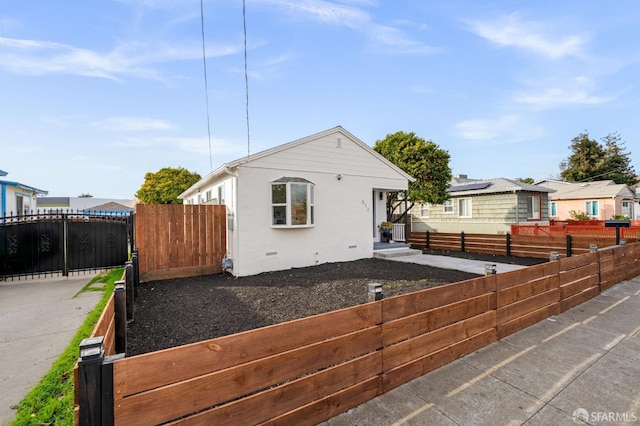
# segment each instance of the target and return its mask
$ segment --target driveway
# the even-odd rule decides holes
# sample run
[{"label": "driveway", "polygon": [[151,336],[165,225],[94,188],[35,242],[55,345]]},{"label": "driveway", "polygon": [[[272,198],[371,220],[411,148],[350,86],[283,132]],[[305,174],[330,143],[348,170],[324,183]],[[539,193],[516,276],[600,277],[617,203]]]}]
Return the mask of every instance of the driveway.
[{"label": "driveway", "polygon": [[8,424],[15,416],[15,407],[34,385],[38,383],[57,358],[64,350],[89,312],[93,310],[101,296],[101,292],[87,292],[77,295],[84,285],[90,281],[94,275],[89,274],[71,277],[58,277],[42,279],[31,279],[0,283],[0,424]]}]

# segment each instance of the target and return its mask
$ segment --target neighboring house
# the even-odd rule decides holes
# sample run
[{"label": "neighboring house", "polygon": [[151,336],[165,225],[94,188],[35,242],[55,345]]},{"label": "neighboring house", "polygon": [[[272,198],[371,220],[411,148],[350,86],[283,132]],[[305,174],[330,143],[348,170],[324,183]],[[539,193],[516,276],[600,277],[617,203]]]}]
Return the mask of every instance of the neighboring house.
[{"label": "neighboring house", "polygon": [[39,199],[39,207],[43,209],[66,209],[75,211],[78,210],[88,210],[112,212],[117,213],[131,211],[135,210],[135,201],[126,199],[95,198],[91,197],[43,197]]},{"label": "neighboring house", "polygon": [[334,128],[224,164],[178,196],[187,204],[226,204],[228,213],[227,240],[227,257],[232,264],[231,273],[236,276],[252,275],[263,272],[316,265],[322,263],[348,261],[373,257],[373,242],[379,240],[378,224],[386,220],[386,192],[406,191],[412,178],[343,128],[339,126]]},{"label": "neighboring house", "polygon": [[500,234],[510,232],[512,224],[524,225],[541,224],[549,225],[548,210],[548,197],[552,189],[526,184],[519,181],[502,178],[488,179],[470,179],[465,175],[453,176],[448,191],[450,198],[444,204],[434,205],[429,204],[415,205],[412,210],[412,232],[427,231],[453,233],[465,232],[469,233]]},{"label": "neighboring house", "polygon": [[[28,214],[38,208],[38,196],[46,195],[49,192],[17,182],[0,179],[0,215],[4,216]],[[9,173],[0,170],[0,178],[5,176]]]},{"label": "neighboring house", "polygon": [[634,211],[635,194],[626,184],[617,184],[611,180],[588,182],[569,182],[557,180],[543,180],[535,185],[556,190],[550,195],[549,214],[550,218],[557,220],[566,220],[571,219],[571,211],[586,213],[590,219],[599,220],[611,219],[615,216],[624,216],[628,218],[634,218]]}]

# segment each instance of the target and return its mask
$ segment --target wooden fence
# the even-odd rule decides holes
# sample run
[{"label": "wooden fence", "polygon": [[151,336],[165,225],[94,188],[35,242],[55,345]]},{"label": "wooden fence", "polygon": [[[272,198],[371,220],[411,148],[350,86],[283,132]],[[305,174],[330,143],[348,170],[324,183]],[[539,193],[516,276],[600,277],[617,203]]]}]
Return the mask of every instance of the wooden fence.
[{"label": "wooden fence", "polygon": [[640,243],[614,247],[510,272],[486,276],[385,299],[341,310],[156,352],[116,360],[109,364],[109,373],[101,372],[102,389],[93,393],[113,404],[108,414],[116,425],[128,425],[165,423],[173,425],[278,424],[317,424],[499,339],[588,300],[618,282],[640,275]]},{"label": "wooden fence", "polygon": [[561,237],[551,236],[534,236],[503,234],[505,235],[491,234],[439,233],[428,232],[411,233],[408,241],[413,247],[449,251],[464,251],[489,254],[516,256],[520,257],[549,258],[551,252],[556,252],[562,257],[569,257],[573,255],[588,253],[594,243],[599,248],[617,245],[615,236],[590,236],[580,235],[574,236],[570,234]]},{"label": "wooden fence", "polygon": [[226,205],[146,205],[142,204],[137,206],[135,225],[136,244],[140,257],[140,281],[147,281],[210,274],[222,272],[221,261],[226,252]]},{"label": "wooden fence", "polygon": [[573,221],[571,225],[567,223],[562,224],[542,225],[511,225],[511,235],[545,237],[562,237],[568,234],[575,236],[594,237],[615,238],[617,232],[619,237],[625,239],[637,239],[640,235],[640,221],[629,221],[630,227],[621,227],[618,231],[612,227],[606,227],[604,221],[584,221],[588,223],[577,224]]}]

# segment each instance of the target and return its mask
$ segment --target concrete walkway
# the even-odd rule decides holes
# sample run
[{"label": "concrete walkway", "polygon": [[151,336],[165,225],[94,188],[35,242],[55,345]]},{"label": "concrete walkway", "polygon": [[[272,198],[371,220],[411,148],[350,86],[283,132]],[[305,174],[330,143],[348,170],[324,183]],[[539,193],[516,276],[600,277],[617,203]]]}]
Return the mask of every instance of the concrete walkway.
[{"label": "concrete walkway", "polygon": [[557,316],[551,317],[390,391],[324,423],[328,426],[381,425],[505,425],[640,424],[640,276],[606,290],[595,298]]},{"label": "concrete walkway", "polygon": [[24,397],[32,387],[38,383],[54,362],[67,346],[86,317],[94,308],[101,296],[101,292],[86,292],[74,297],[95,275],[88,274],[78,276],[41,279],[31,279],[9,282],[0,282],[0,425],[8,424],[15,416],[15,407]]},{"label": "concrete walkway", "polygon": [[[503,272],[514,271],[518,269],[526,268],[526,266],[517,265],[513,265],[505,263],[483,262],[478,260],[464,259],[458,257],[444,256],[438,256],[430,254],[412,254],[403,256],[391,256],[386,259],[399,262],[417,263],[421,265],[426,265],[446,269],[453,269],[460,271],[469,272],[475,274],[484,275],[485,269],[485,265],[490,264],[496,265],[496,270],[498,273]],[[388,250],[379,250],[378,253],[393,253],[394,250],[400,252],[405,251],[402,249],[392,249]]]}]

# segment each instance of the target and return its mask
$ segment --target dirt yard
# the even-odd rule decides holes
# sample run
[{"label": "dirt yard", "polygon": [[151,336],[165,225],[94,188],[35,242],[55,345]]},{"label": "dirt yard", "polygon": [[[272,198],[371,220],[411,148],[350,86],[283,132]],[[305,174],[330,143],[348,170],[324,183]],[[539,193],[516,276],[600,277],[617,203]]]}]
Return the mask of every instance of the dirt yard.
[{"label": "dirt yard", "polygon": [[[365,303],[368,301],[367,284],[374,282],[382,283],[384,298],[476,277],[477,275],[459,271],[435,268],[421,265],[377,259],[366,259],[350,262],[325,264],[312,267],[294,269],[238,278],[225,274],[149,282],[140,285],[134,311],[134,321],[128,326],[127,345],[127,356],[140,354],[222,336]],[[529,265],[545,262],[544,259],[521,258],[463,253],[447,253],[435,252],[432,254],[444,254],[493,262]]]}]

